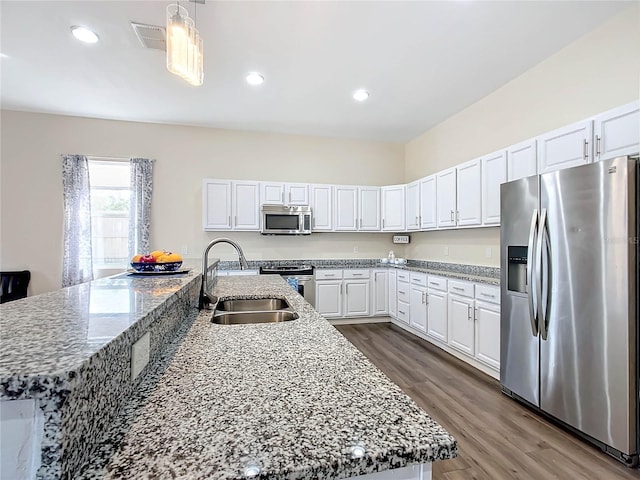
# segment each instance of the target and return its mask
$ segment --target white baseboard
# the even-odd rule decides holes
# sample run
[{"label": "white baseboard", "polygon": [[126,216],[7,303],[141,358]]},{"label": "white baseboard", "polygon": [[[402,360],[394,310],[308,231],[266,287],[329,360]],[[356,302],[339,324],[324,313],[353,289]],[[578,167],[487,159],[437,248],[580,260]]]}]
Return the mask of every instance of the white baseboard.
[{"label": "white baseboard", "polygon": [[387,323],[391,322],[391,318],[387,316],[382,317],[369,317],[347,318],[331,318],[326,320],[331,324],[334,325],[364,324],[379,323]]}]

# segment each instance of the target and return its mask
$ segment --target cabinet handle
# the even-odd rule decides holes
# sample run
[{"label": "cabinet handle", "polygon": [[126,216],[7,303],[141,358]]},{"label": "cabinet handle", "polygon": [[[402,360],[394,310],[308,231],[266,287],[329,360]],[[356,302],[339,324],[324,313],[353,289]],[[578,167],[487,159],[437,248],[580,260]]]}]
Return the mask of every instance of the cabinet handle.
[{"label": "cabinet handle", "polygon": [[382,222],[382,227],[384,230],[385,226],[385,220],[383,217]]},{"label": "cabinet handle", "polygon": [[425,292],[425,302],[428,306],[429,304],[428,297],[428,293]]},{"label": "cabinet handle", "polygon": [[429,284],[437,286],[439,286],[439,283],[437,282],[430,281]]},{"label": "cabinet handle", "polygon": [[477,321],[478,321],[478,309],[477,307],[473,310],[475,310],[474,316],[474,320]]},{"label": "cabinet handle", "polygon": [[228,219],[228,223],[231,227],[231,217],[229,214]]},{"label": "cabinet handle", "polygon": [[464,291],[464,288],[458,287],[452,286],[454,287],[450,287],[454,290],[460,291]]},{"label": "cabinet handle", "polygon": [[471,320],[471,305],[468,305],[468,320]]},{"label": "cabinet handle", "polygon": [[588,142],[585,138],[583,147],[584,159],[587,160],[588,160]]},{"label": "cabinet handle", "polygon": [[325,277],[335,277],[335,274],[325,274]]},{"label": "cabinet handle", "polygon": [[361,276],[364,274],[360,273],[354,273],[351,275],[356,276]]},{"label": "cabinet handle", "polygon": [[601,140],[600,136],[596,135],[596,143],[595,147],[596,149],[595,156],[599,157],[601,152],[600,151],[600,146]]},{"label": "cabinet handle", "polygon": [[456,211],[456,219],[458,222],[460,218],[459,218],[460,216],[459,211]]},{"label": "cabinet handle", "polygon": [[404,311],[400,310],[398,310],[399,313],[404,315],[406,313]]},{"label": "cabinet handle", "polygon": [[398,290],[398,293],[402,294],[406,294],[406,292]]},{"label": "cabinet handle", "polygon": [[425,304],[426,304],[426,297],[425,299],[426,295],[425,292],[422,292],[422,303]]},{"label": "cabinet handle", "polygon": [[237,215],[235,216],[234,217],[234,222],[236,226],[238,223],[237,219]]},{"label": "cabinet handle", "polygon": [[289,205],[291,202],[291,192],[289,192]]},{"label": "cabinet handle", "polygon": [[494,294],[490,294],[482,292],[481,291],[480,295],[491,298],[495,298],[495,295]]},{"label": "cabinet handle", "polygon": [[283,190],[281,194],[282,201],[283,205],[285,202],[285,194]]},{"label": "cabinet handle", "polygon": [[450,212],[450,221],[453,222],[454,220],[454,212],[452,209]]}]

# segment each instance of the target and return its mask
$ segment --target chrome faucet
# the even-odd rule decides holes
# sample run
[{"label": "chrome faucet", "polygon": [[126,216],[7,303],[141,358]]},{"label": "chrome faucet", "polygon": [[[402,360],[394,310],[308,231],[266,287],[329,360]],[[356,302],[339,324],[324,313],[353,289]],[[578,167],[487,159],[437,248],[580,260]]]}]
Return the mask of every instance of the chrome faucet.
[{"label": "chrome faucet", "polygon": [[240,246],[232,240],[228,238],[217,238],[210,242],[205,249],[203,253],[202,266],[202,277],[201,290],[199,303],[199,307],[201,310],[205,306],[212,303],[217,303],[217,297],[210,295],[207,291],[208,287],[207,283],[207,279],[209,267],[208,262],[208,253],[213,246],[219,243],[226,243],[234,247],[238,255],[241,270],[248,269],[248,263]]}]

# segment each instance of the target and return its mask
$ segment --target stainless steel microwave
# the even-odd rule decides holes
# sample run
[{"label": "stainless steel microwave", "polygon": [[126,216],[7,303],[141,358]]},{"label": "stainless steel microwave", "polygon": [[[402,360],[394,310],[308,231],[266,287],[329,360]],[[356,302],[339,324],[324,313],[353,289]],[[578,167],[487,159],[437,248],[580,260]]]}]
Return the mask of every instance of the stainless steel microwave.
[{"label": "stainless steel microwave", "polygon": [[270,205],[266,204],[261,206],[262,222],[261,234],[265,235],[269,234],[282,235],[306,235],[311,234],[311,210],[310,206],[298,206]]}]

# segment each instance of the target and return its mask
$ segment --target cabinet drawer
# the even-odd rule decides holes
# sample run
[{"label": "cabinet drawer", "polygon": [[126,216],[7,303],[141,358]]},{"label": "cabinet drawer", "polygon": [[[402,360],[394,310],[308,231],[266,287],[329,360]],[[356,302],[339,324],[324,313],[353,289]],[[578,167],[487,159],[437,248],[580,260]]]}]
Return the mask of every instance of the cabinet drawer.
[{"label": "cabinet drawer", "polygon": [[344,269],[343,272],[343,279],[367,279],[370,277],[370,273],[369,269]]},{"label": "cabinet drawer", "polygon": [[500,287],[491,285],[481,284],[476,284],[475,293],[475,299],[491,303],[500,304]]},{"label": "cabinet drawer", "polygon": [[323,270],[315,270],[315,276],[316,280],[328,280],[343,279],[343,271],[340,269],[325,269]]},{"label": "cabinet drawer", "polygon": [[425,287],[427,286],[427,275],[423,273],[411,272],[410,275],[410,280],[411,284],[417,285]]},{"label": "cabinet drawer", "polygon": [[406,282],[398,282],[397,287],[397,295],[398,301],[406,302],[408,304],[410,301],[410,285]]},{"label": "cabinet drawer", "polygon": [[428,275],[427,280],[427,288],[434,289],[443,291],[447,291],[448,285],[447,279],[443,277]]},{"label": "cabinet drawer", "polygon": [[405,323],[409,323],[409,304],[401,301],[398,301],[398,320],[399,320]]},{"label": "cabinet drawer", "polygon": [[410,278],[410,273],[409,271],[399,270],[397,272],[397,278],[399,281],[403,281],[408,282]]},{"label": "cabinet drawer", "polygon": [[474,298],[474,284],[462,281],[453,280],[449,280],[448,283],[449,288],[449,292],[461,296]]}]

